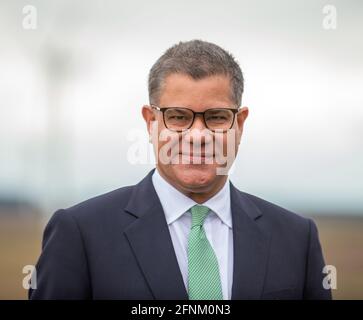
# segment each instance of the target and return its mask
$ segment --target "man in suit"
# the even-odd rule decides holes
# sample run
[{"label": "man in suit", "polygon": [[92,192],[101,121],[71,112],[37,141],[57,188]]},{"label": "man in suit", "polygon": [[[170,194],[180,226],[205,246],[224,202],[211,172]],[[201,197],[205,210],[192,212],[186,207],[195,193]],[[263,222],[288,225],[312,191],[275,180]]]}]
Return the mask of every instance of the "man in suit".
[{"label": "man in suit", "polygon": [[249,111],[247,107],[240,107],[244,83],[241,69],[231,54],[214,44],[198,40],[179,43],[170,48],[156,61],[149,74],[149,93],[150,105],[143,106],[142,113],[155,151],[157,166],[138,184],[121,188],[66,209],[58,210],[51,218],[45,230],[41,255],[37,264],[37,289],[29,289],[30,299],[206,299],[331,299],[331,291],[323,287],[323,273],[324,261],[316,227],[313,221],[250,194],[238,190],[228,179],[228,170],[236,155],[243,131],[243,127]]}]

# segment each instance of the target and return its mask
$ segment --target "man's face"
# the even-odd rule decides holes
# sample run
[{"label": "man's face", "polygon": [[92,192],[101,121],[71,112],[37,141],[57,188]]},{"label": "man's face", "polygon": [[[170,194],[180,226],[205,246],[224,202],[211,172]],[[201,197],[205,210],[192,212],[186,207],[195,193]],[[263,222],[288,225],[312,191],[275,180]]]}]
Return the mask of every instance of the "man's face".
[{"label": "man's face", "polygon": [[[192,127],[186,131],[181,133],[169,131],[165,126],[162,112],[147,106],[143,106],[143,116],[147,124],[149,132],[153,137],[154,148],[158,161],[157,166],[161,174],[178,188],[188,192],[206,192],[226,179],[226,175],[216,169],[226,167],[219,159],[232,156],[226,152],[232,153],[233,160],[237,153],[244,122],[248,115],[248,107],[242,108],[236,115],[231,129],[226,132],[213,132],[207,129],[204,122],[203,116],[199,115],[195,117]],[[181,107],[188,108],[196,112],[203,112],[208,109],[215,108],[238,108],[231,100],[230,80],[224,76],[212,76],[197,80],[182,74],[173,74],[166,77],[159,101],[158,106],[174,108]],[[233,148],[227,147],[227,143],[233,143]]]}]

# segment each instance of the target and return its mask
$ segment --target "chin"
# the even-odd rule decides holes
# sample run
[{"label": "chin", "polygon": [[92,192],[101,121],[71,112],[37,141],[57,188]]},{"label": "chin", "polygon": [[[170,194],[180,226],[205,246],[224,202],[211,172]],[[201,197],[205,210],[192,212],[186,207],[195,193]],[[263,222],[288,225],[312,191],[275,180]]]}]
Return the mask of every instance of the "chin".
[{"label": "chin", "polygon": [[180,164],[176,165],[172,165],[170,169],[173,171],[172,175],[178,184],[182,187],[189,190],[196,189],[202,189],[210,187],[213,183],[217,176],[216,173],[216,166],[212,164]]}]

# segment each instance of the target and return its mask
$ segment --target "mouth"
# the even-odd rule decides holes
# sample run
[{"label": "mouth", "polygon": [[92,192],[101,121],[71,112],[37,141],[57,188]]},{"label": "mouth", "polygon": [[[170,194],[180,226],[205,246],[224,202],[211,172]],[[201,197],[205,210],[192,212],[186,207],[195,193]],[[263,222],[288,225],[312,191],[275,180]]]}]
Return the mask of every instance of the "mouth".
[{"label": "mouth", "polygon": [[199,154],[195,153],[187,153],[179,152],[179,155],[181,155],[185,157],[196,158],[211,158],[215,156],[214,154],[207,154],[203,153]]},{"label": "mouth", "polygon": [[203,153],[199,154],[193,153],[186,153],[180,152],[179,155],[181,163],[182,164],[202,165],[213,164],[214,162],[214,154],[207,154]]}]

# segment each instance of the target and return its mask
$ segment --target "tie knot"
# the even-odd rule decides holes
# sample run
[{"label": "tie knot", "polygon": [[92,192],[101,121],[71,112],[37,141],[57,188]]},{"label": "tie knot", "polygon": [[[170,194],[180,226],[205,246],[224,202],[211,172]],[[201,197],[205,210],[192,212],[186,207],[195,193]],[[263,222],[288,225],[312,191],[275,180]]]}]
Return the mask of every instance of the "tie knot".
[{"label": "tie knot", "polygon": [[192,228],[195,226],[202,226],[206,217],[208,214],[210,210],[208,207],[200,205],[196,205],[191,208],[192,220]]}]

